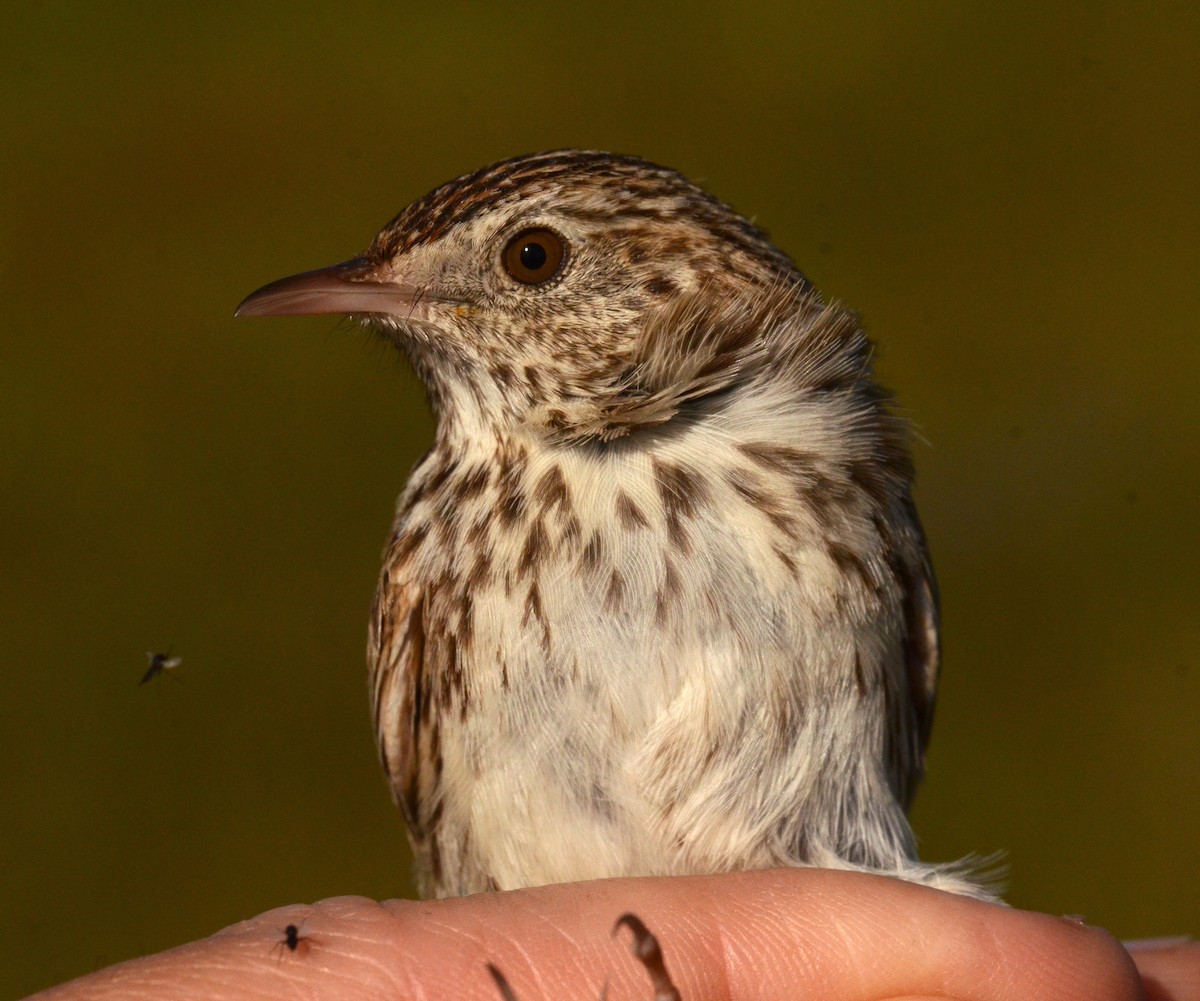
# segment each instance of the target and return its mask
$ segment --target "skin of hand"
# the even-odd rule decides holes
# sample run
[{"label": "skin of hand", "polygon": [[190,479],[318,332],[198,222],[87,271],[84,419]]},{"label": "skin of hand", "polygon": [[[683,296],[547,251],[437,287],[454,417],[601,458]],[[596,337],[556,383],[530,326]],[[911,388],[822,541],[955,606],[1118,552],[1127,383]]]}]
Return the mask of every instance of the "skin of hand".
[{"label": "skin of hand", "polygon": [[[660,941],[669,972],[684,1001],[767,1001],[955,998],[961,1001],[1200,1001],[1200,942],[1166,939],[1125,948],[1105,932],[1070,919],[1010,909],[887,878],[846,871],[791,869],[711,876],[603,880],[434,901],[376,901],[349,897],[278,909],[165,953],[125,962],[36,995],[39,1001],[192,998],[210,1001],[304,997],[360,1001],[453,998],[459,1001],[499,1001],[500,995],[484,964],[491,962],[503,972],[519,1001],[597,1001],[606,982],[612,1001],[651,997],[647,972],[629,955],[629,932],[612,933],[615,919],[627,910],[637,914]],[[294,952],[284,942],[287,925],[298,927]]]}]

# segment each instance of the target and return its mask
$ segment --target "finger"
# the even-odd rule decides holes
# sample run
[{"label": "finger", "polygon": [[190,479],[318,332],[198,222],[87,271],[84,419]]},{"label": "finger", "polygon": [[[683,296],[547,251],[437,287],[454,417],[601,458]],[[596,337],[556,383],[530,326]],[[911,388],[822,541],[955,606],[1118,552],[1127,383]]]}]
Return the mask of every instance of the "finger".
[{"label": "finger", "polygon": [[[788,1001],[809,996],[829,1001],[845,998],[947,997],[985,1001],[1035,1001],[1039,998],[1126,1001],[1143,997],[1135,970],[1124,950],[1107,933],[1065,919],[1007,909],[897,881],[855,873],[820,870],[777,870],[715,877],[605,881],[587,884],[587,908],[582,909],[571,887],[551,887],[535,892],[446,902],[452,906],[470,906],[478,938],[488,943],[493,962],[504,970],[519,1001],[573,997],[595,999],[595,993],[573,991],[580,970],[593,971],[582,980],[593,985],[611,975],[610,999],[645,998],[648,989],[644,970],[609,956],[603,945],[604,924],[613,912],[634,912],[661,943],[667,971],[685,1001]],[[513,931],[511,943],[486,937],[504,919]],[[573,958],[551,966],[556,942],[559,955]],[[477,910],[478,905],[497,910],[491,917]]]},{"label": "finger", "polygon": [[[263,915],[197,943],[111,968],[45,993],[41,1001],[146,997],[232,1001],[293,997],[303,993],[330,999],[452,998],[463,1001],[501,1001],[485,963],[494,963],[519,1001],[596,1001],[607,979],[612,1001],[647,997],[648,973],[609,932],[618,916],[631,911],[643,921],[661,945],[667,972],[685,1001],[788,1001],[809,996],[829,1001],[845,998],[951,997],[966,1001],[1029,1001],[1041,998],[1087,1001],[1131,1001],[1142,996],[1129,955],[1106,934],[1062,919],[1010,910],[883,878],[822,870],[780,870],[722,876],[608,880],[424,903],[340,898]],[[287,948],[283,930],[290,923],[300,928],[296,951]]]},{"label": "finger", "polygon": [[1170,939],[1150,940],[1125,943],[1144,983],[1148,1001],[1200,1001],[1200,943],[1187,937]]}]

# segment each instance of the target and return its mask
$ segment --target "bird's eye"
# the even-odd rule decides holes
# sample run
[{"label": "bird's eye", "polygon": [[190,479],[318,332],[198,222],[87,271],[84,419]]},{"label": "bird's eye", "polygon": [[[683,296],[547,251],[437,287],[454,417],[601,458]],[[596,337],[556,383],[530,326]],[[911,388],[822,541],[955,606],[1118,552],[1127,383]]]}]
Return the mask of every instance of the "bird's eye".
[{"label": "bird's eye", "polygon": [[555,276],[561,269],[566,257],[566,246],[561,237],[548,229],[538,228],[524,231],[508,242],[503,251],[502,260],[506,271],[514,280],[527,285],[542,284]]}]

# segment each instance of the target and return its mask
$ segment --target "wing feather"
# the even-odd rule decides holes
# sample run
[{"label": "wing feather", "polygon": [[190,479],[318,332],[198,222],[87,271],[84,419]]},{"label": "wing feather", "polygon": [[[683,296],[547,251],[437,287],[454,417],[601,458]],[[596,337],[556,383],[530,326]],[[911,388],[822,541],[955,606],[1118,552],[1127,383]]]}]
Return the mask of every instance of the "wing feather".
[{"label": "wing feather", "polygon": [[429,707],[426,638],[426,612],[423,592],[416,587],[399,584],[384,570],[373,603],[368,649],[368,662],[372,713],[380,758],[396,801],[402,810],[416,843],[424,837],[424,805],[431,799],[435,777],[428,756],[422,753],[422,746],[436,741]]}]

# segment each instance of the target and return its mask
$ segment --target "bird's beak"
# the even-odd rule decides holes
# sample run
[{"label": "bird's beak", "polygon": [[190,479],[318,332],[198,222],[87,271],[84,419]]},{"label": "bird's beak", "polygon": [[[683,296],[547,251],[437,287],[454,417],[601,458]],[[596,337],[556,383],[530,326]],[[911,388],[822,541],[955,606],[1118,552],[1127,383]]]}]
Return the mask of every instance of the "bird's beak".
[{"label": "bird's beak", "polygon": [[381,279],[379,266],[363,258],[356,258],[339,264],[279,279],[264,286],[246,297],[235,310],[235,316],[297,316],[339,314],[384,314],[411,316],[428,296],[415,286]]}]

